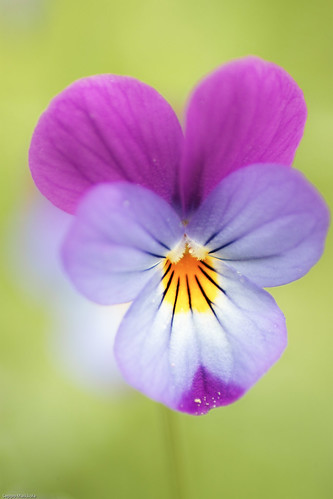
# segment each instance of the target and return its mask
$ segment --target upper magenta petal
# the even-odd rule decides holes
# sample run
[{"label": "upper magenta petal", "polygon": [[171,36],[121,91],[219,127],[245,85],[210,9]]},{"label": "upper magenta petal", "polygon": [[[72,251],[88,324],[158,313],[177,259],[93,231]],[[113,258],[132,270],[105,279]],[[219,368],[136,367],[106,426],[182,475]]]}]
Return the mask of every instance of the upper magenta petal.
[{"label": "upper magenta petal", "polygon": [[185,140],[181,171],[181,183],[184,211],[188,212],[196,208],[222,178],[241,167],[256,163],[275,163],[290,165],[303,133],[306,117],[306,108],[302,92],[293,79],[280,67],[255,57],[248,57],[230,63],[219,68],[200,83],[193,92],[188,105],[186,117]]},{"label": "upper magenta petal", "polygon": [[109,181],[127,181],[139,184],[152,190],[169,202],[177,203],[178,172],[183,138],[181,128],[177,118],[171,107],[158,92],[147,85],[129,77],[109,75],[100,75],[82,79],[75,82],[54,98],[39,120],[32,139],[29,156],[30,168],[36,185],[45,196],[61,209],[73,213],[79,200],[88,188],[97,183]]}]

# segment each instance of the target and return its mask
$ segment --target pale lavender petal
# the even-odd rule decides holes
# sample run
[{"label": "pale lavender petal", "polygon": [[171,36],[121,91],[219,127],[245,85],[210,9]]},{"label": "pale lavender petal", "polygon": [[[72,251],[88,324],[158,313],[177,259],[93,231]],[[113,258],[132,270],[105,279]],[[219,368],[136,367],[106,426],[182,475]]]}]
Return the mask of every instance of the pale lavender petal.
[{"label": "pale lavender petal", "polygon": [[279,165],[251,165],[235,172],[223,180],[204,202],[195,214],[187,228],[187,233],[189,237],[206,247],[211,256],[224,261],[260,286],[266,287],[284,284],[302,277],[315,264],[322,254],[329,223],[329,214],[326,204],[314,187],[310,184],[300,172]]},{"label": "pale lavender petal", "polygon": [[[216,294],[213,300],[207,301],[211,282],[199,269],[197,279],[192,280],[187,292],[186,278],[174,283],[175,277],[171,273],[167,288],[162,278],[162,271],[158,268],[155,275],[133,303],[123,320],[116,336],[115,353],[120,369],[128,382],[148,396],[174,409],[193,414],[204,414],[212,408],[233,402],[246,392],[270,367],[280,356],[286,344],[286,331],[284,317],[271,296],[217,260],[213,276],[216,283]],[[186,301],[186,295],[192,296],[191,306]],[[169,292],[174,293],[174,301],[170,300]]]},{"label": "pale lavender petal", "polygon": [[41,299],[54,302],[54,294],[60,288],[70,286],[68,280],[61,267],[60,254],[60,248],[74,217],[58,209],[40,194],[37,189],[33,191],[15,211],[9,225],[8,257],[13,271],[16,277],[16,281],[30,297],[34,297],[39,303]]},{"label": "pale lavender petal", "polygon": [[71,85],[52,100],[51,104],[41,117],[34,132],[30,148],[29,161],[33,178],[40,191],[58,207],[72,213],[81,197],[89,187],[97,183],[112,181],[129,181],[148,187],[170,202],[178,204],[178,192],[177,188],[180,157],[183,138],[180,125],[175,114],[167,102],[153,88],[130,77],[107,75],[100,75],[79,80]]},{"label": "pale lavender petal", "polygon": [[35,299],[40,307],[42,302],[51,318],[47,323],[47,338],[52,358],[57,368],[62,368],[68,376],[85,387],[105,394],[114,395],[115,391],[124,391],[125,386],[115,362],[113,351],[114,338],[119,325],[128,305],[117,305],[109,307],[95,304],[82,297],[73,287],[62,269],[60,258],[60,249],[73,217],[53,205],[36,191],[25,200],[11,220],[8,245],[9,263],[14,274],[15,284],[20,285],[28,296]]},{"label": "pale lavender petal", "polygon": [[104,395],[115,396],[125,392],[127,386],[123,380],[116,363],[113,352],[113,346],[116,332],[129,304],[105,306],[95,304],[87,300],[71,288],[69,282],[67,288],[54,290],[56,298],[53,302],[52,333],[49,337],[49,346],[52,357],[56,364],[71,380],[85,388]]},{"label": "pale lavender petal", "polygon": [[184,153],[182,163],[181,180],[184,198],[182,203],[188,212],[197,207],[218,183],[223,178],[231,172],[248,165],[256,163],[277,163],[287,165],[291,164],[297,147],[301,139],[306,118],[306,108],[302,92],[286,71],[276,65],[254,57],[248,57],[230,63],[218,69],[202,81],[194,91],[188,106],[186,121]]},{"label": "pale lavender petal", "polygon": [[129,183],[118,182],[110,184],[101,184],[90,191],[79,205],[77,216],[64,244],[63,253],[65,267],[76,288],[90,299],[101,304],[110,304],[121,303],[133,300],[150,278],[155,267],[161,262],[172,247],[176,246],[183,235],[183,226],[179,218],[167,202],[148,189]]}]

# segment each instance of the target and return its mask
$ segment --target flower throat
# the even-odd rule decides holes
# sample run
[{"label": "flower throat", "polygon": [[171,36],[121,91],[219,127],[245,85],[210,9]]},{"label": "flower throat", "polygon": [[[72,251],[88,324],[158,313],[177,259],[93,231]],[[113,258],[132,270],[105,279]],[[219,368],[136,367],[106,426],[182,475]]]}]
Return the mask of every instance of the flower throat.
[{"label": "flower throat", "polygon": [[219,292],[222,291],[217,281],[217,274],[213,265],[213,259],[207,255],[206,250],[203,254],[203,248],[200,247],[203,258],[199,258],[197,248],[193,247],[193,242],[189,243],[185,240],[184,250],[179,258],[180,247],[175,249],[171,254],[167,256],[164,266],[164,274],[162,280],[162,284],[164,288],[162,301],[170,303],[173,307],[173,314],[184,313],[189,311],[206,312],[213,311],[212,306]]}]

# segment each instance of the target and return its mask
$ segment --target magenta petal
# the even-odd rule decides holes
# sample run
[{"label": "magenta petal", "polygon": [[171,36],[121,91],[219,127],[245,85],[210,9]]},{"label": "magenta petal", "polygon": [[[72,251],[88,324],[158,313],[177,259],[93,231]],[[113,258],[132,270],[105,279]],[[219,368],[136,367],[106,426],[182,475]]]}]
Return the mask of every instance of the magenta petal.
[{"label": "magenta petal", "polygon": [[79,80],[68,87],[55,98],[39,120],[32,139],[29,158],[30,166],[34,180],[41,192],[59,208],[72,213],[83,193],[92,185],[100,182],[125,180],[139,184],[152,190],[168,201],[177,203],[177,188],[179,163],[183,138],[180,125],[175,114],[167,102],[153,89],[147,85],[129,77],[109,75],[100,75]]},{"label": "magenta petal", "polygon": [[189,211],[197,207],[222,178],[241,167],[256,163],[277,163],[287,165],[291,164],[297,147],[302,136],[306,117],[306,108],[302,92],[292,78],[281,68],[273,64],[254,57],[249,57],[228,64],[218,69],[202,81],[194,91],[189,103],[186,118],[185,145],[182,163],[181,179],[183,194],[183,203],[185,210]]}]

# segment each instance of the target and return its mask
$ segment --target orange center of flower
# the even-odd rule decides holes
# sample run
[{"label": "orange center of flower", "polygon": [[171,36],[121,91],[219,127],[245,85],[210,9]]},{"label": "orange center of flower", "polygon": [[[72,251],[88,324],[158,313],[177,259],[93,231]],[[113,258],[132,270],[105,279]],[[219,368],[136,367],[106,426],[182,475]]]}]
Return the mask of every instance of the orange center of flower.
[{"label": "orange center of flower", "polygon": [[190,253],[190,249],[186,247],[184,254],[176,263],[172,263],[167,257],[164,267],[164,275],[162,282],[164,288],[163,299],[173,306],[173,313],[185,313],[190,311],[205,312],[210,310],[215,299],[220,289],[217,278],[218,276],[214,269],[212,257],[207,256],[201,260],[195,257]]}]

